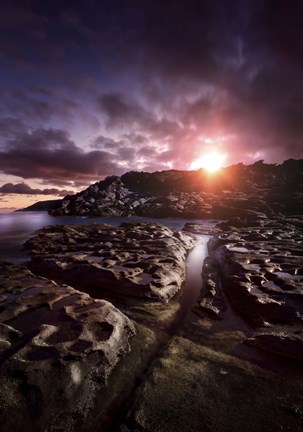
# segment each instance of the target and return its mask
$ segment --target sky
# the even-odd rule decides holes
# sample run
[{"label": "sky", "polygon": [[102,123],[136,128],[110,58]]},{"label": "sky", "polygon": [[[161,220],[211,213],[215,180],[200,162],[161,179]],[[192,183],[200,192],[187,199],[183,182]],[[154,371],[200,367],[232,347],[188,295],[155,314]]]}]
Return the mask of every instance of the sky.
[{"label": "sky", "polygon": [[287,158],[303,158],[303,2],[299,0],[89,0],[1,0],[0,9],[0,209],[20,208],[39,200],[55,199],[80,190],[109,175],[119,175],[129,170],[151,171],[198,168],[198,160],[214,150],[223,156],[226,165],[242,162],[248,164],[262,159],[268,163],[280,163]]}]

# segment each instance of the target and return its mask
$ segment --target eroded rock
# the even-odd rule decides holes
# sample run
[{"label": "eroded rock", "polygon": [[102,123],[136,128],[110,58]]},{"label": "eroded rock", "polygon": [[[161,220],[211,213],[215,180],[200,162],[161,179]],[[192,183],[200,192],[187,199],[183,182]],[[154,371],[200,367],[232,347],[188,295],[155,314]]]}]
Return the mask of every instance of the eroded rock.
[{"label": "eroded rock", "polygon": [[257,220],[253,222],[245,220],[233,220],[218,226],[224,231],[210,242],[211,255],[216,261],[220,269],[220,276],[225,289],[240,313],[255,325],[260,325],[264,322],[289,324],[296,323],[303,323],[303,278],[296,273],[302,266],[302,250],[300,246],[303,238],[303,232],[297,218],[280,219],[276,218],[271,220],[267,219]]},{"label": "eroded rock", "polygon": [[168,300],[180,290],[185,277],[185,261],[188,251],[195,245],[194,237],[155,223],[123,223],[117,228],[107,225],[90,225],[50,226],[38,231],[38,235],[27,242],[26,247],[31,251],[32,259],[29,267],[37,273],[72,285],[99,297],[105,292],[116,292],[123,295],[164,301]]},{"label": "eroded rock", "polygon": [[219,269],[217,265],[215,260],[210,257],[206,257],[203,264],[202,273],[202,284],[201,293],[198,299],[198,305],[194,308],[194,312],[201,316],[207,316],[213,319],[222,319],[225,311],[227,307],[221,290],[219,278]]},{"label": "eroded rock", "polygon": [[2,296],[0,303],[0,358],[1,364],[0,385],[1,389],[0,408],[1,430],[5,431],[42,431],[60,430],[69,431],[88,430],[107,407],[105,403],[97,413],[92,411],[105,390],[107,382],[120,358],[129,352],[129,338],[136,332],[133,323],[109,302],[95,299],[66,285],[60,285],[41,277],[37,277],[24,267],[2,263],[0,285]]},{"label": "eroded rock", "polygon": [[[218,272],[219,281],[224,291],[235,310],[250,326],[259,331],[252,337],[243,339],[248,345],[296,360],[302,360],[302,337],[294,331],[300,332],[303,321],[303,278],[301,274],[303,263],[302,240],[303,240],[302,217],[296,216],[285,218],[280,217],[251,220],[246,220],[238,218],[217,225],[216,230],[221,230],[209,242],[210,259],[213,266]],[[218,291],[218,277],[212,284],[209,275],[213,274],[206,261],[203,273],[204,277],[204,285],[208,283],[209,290],[204,290],[205,296],[200,303],[200,311],[208,312],[209,316],[216,317],[215,304],[212,300],[210,293]],[[248,330],[247,337],[251,336]]]}]

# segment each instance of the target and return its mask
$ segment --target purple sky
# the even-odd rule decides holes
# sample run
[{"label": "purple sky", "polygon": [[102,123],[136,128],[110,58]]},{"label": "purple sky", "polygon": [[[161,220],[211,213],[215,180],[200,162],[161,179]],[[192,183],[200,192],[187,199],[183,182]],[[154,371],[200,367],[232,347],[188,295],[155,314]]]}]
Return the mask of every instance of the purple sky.
[{"label": "purple sky", "polygon": [[287,158],[303,158],[303,4],[301,0],[240,0],[236,1],[202,0],[170,1],[116,0],[54,0],[50,1],[32,0],[1,0],[0,12],[0,207],[20,207],[25,202],[54,198],[81,189],[105,176],[132,170],[190,169],[194,161],[213,150],[226,154],[226,164],[241,162],[250,163],[263,159],[267,162],[281,162]]}]

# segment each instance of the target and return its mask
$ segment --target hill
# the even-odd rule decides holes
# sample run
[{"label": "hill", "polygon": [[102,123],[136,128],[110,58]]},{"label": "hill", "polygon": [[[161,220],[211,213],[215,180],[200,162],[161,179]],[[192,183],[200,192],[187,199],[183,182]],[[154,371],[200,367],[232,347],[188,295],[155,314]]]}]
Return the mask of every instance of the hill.
[{"label": "hill", "polygon": [[40,201],[33,204],[23,209],[16,210],[19,211],[48,211],[52,210],[56,207],[60,205],[62,200],[60,199],[56,200],[50,200]]},{"label": "hill", "polygon": [[223,169],[218,173],[210,174],[203,170],[193,171],[183,171],[171,170],[151,173],[145,172],[128,172],[120,177],[116,176],[111,176],[90,186],[85,190],[77,194],[65,197],[60,203],[50,210],[51,215],[117,216],[181,217],[192,218],[221,218],[257,214],[262,215],[278,213],[287,214],[293,214],[302,213],[303,205],[303,160],[294,160],[290,159],[279,165],[267,164],[262,161],[249,165],[237,164]]}]

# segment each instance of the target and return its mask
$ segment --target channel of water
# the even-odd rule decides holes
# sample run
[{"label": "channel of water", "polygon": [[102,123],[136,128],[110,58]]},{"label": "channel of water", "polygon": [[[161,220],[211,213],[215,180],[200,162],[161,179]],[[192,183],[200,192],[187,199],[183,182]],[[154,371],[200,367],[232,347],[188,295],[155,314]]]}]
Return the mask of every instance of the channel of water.
[{"label": "channel of water", "polygon": [[203,263],[208,254],[207,244],[211,236],[207,235],[197,235],[197,241],[194,247],[190,252],[187,257],[186,264],[186,276],[185,283],[182,294],[180,300],[182,310],[185,312],[191,308],[195,303],[200,293],[202,285],[202,269]]}]

